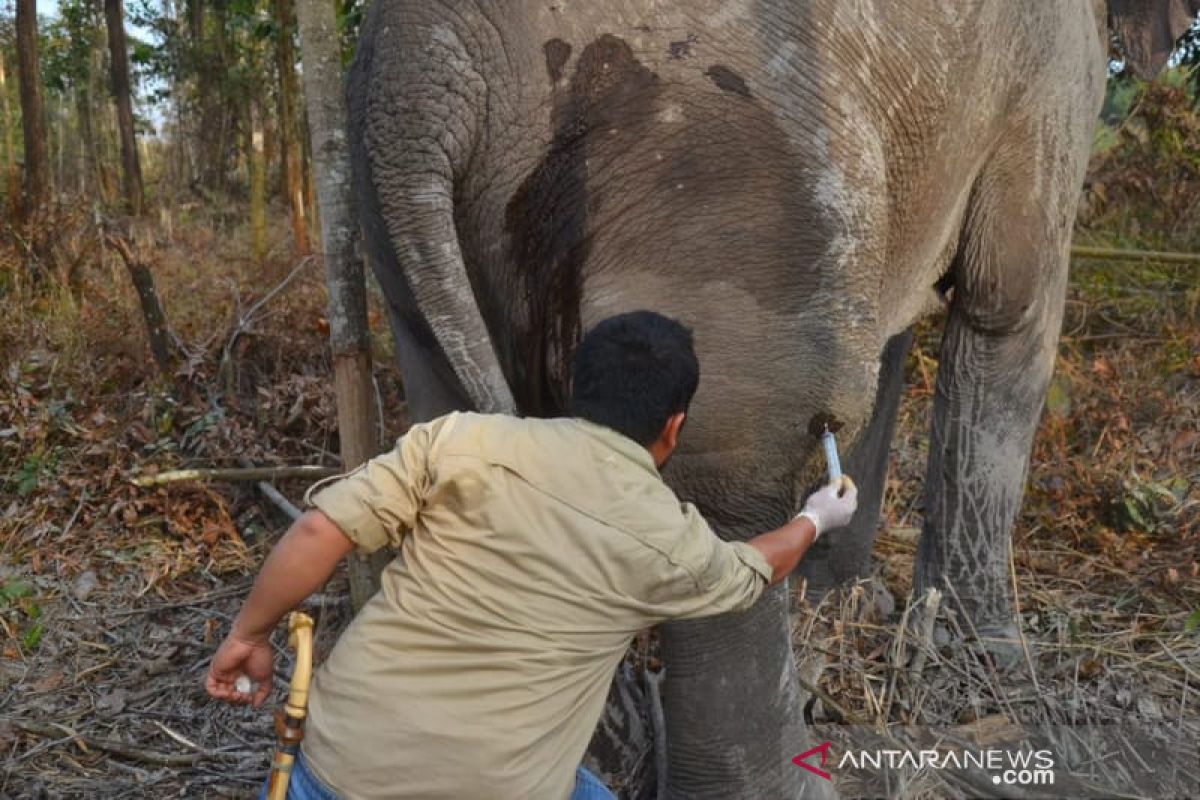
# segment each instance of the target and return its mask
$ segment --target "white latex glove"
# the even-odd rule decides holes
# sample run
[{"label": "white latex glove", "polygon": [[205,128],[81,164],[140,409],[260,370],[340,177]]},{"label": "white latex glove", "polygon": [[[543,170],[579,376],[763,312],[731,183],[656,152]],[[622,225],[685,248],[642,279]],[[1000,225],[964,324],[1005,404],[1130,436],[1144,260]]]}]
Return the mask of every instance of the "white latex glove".
[{"label": "white latex glove", "polygon": [[804,507],[797,517],[807,517],[813,524],[816,530],[814,541],[825,531],[842,527],[849,523],[857,507],[857,488],[849,476],[843,475],[840,482],[831,483],[809,496]]}]

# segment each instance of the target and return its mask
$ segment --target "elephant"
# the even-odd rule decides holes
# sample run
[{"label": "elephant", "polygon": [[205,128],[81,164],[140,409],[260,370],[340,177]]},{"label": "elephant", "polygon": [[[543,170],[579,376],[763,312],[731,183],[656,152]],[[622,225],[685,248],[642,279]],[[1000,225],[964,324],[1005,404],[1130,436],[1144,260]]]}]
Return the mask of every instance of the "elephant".
[{"label": "elephant", "polygon": [[[947,313],[938,371],[915,588],[949,586],[980,636],[1003,636],[1014,630],[1007,557],[1035,430],[1053,367],[1063,311],[1073,219],[1104,89],[1111,28],[1123,35],[1131,66],[1151,75],[1200,6],[1196,0],[919,0],[372,0],[346,83],[349,144],[365,250],[386,301],[412,417],[423,421],[457,409],[551,417],[563,413],[574,346],[584,330],[612,314],[646,307],[680,320],[693,329],[703,377],[680,446],[663,477],[726,538],[745,538],[784,523],[822,473],[819,445],[807,429],[814,414],[840,419],[848,469],[862,487],[859,510],[849,528],[830,534],[802,565],[810,584],[834,584],[864,572],[877,528],[890,441],[912,325],[928,313]],[[819,794],[821,779],[790,763],[807,745],[789,633],[787,590],[780,585],[748,612],[663,626],[669,798],[780,798]]]}]

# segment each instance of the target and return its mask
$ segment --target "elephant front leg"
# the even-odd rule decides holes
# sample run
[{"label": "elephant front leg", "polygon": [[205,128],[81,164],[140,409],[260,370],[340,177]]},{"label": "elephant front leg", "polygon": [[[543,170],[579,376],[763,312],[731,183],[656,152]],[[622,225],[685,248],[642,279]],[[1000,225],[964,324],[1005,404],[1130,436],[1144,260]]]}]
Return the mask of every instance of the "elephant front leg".
[{"label": "elephant front leg", "polygon": [[748,612],[664,625],[661,634],[666,673],[664,703],[667,726],[668,766],[668,797],[691,800],[776,800],[832,796],[831,785],[820,777],[794,765],[790,759],[812,746],[807,740],[790,641],[786,582],[766,591],[762,599]]},{"label": "elephant front leg", "polygon": [[[914,584],[918,595],[931,586],[944,591],[951,606],[960,605],[979,635],[997,652],[1011,658],[1015,650],[1015,628],[1012,614],[1009,563],[1012,530],[1022,499],[1030,449],[1053,368],[1064,300],[1069,230],[1061,221],[1073,219],[1073,205],[1048,198],[1025,199],[1016,214],[1002,204],[1009,191],[1031,194],[1027,184],[998,169],[984,176],[976,190],[974,214],[969,218],[965,244],[955,269],[955,286],[938,369],[925,498],[925,518],[915,566]],[[963,630],[970,635],[972,627],[964,620]]]}]

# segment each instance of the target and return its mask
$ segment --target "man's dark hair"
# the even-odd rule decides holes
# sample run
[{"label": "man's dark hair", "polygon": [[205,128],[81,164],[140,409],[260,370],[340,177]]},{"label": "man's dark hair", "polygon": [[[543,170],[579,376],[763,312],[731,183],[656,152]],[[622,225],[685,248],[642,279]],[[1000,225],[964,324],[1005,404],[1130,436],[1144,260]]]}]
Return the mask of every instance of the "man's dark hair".
[{"label": "man's dark hair", "polygon": [[699,382],[699,365],[694,351],[691,331],[676,321],[651,311],[637,311],[610,317],[600,322],[586,334],[576,349],[570,407],[571,415],[611,428],[647,447],[656,440],[669,417],[688,408]]}]

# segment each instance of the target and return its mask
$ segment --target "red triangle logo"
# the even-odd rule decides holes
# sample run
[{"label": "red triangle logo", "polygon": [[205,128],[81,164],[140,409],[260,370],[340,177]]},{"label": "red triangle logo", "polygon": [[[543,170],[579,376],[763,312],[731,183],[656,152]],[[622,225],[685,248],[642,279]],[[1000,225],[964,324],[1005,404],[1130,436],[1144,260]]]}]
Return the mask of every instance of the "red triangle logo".
[{"label": "red triangle logo", "polygon": [[831,741],[827,741],[794,757],[791,762],[798,766],[810,771],[826,780],[831,780],[831,774],[807,762],[806,759],[813,755],[820,754],[820,766],[823,767],[826,763],[828,751],[831,745]]}]

